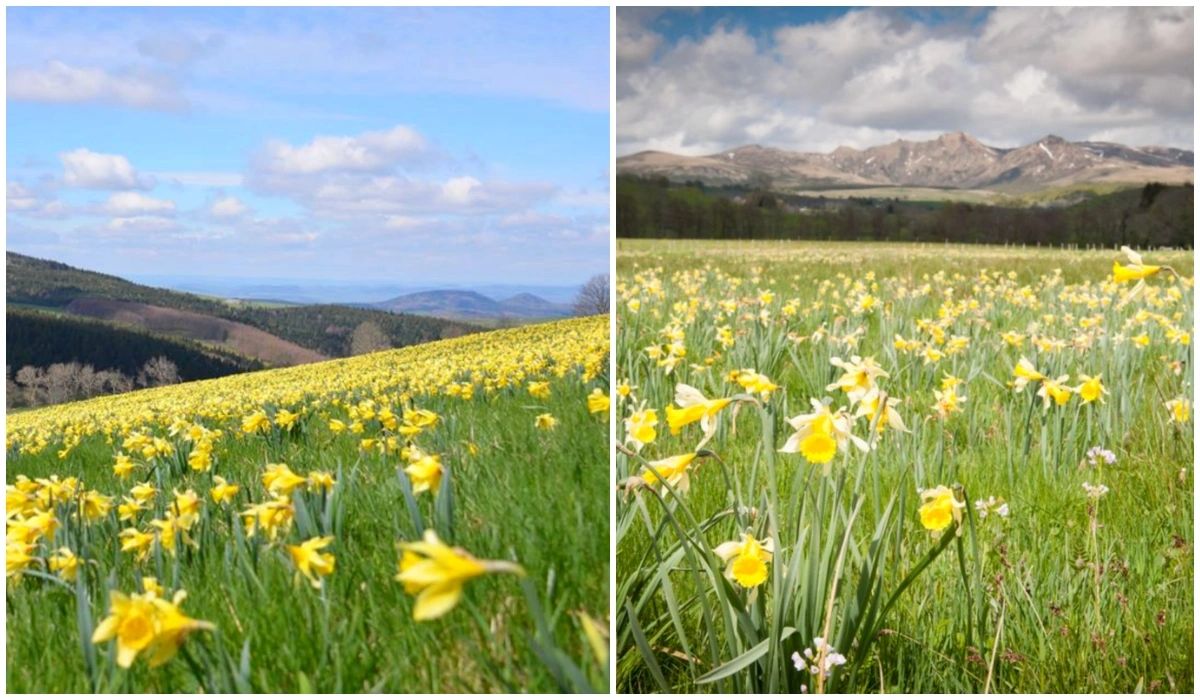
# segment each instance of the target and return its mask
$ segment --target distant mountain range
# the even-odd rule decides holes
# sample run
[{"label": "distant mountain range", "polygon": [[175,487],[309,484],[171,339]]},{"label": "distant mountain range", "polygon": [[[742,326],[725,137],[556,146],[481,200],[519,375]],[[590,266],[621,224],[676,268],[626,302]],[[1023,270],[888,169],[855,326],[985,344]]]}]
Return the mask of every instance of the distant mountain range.
[{"label": "distant mountain range", "polygon": [[1165,147],[1133,147],[1107,142],[1072,142],[1050,135],[1024,146],[1008,148],[991,147],[964,133],[956,131],[928,141],[898,141],[861,150],[843,146],[829,153],[804,153],[756,145],[749,145],[705,156],[685,156],[649,150],[617,159],[617,174],[667,178],[676,182],[697,181],[712,186],[750,186],[784,192],[830,189],[893,187],[915,187],[984,190],[1009,193],[1026,193],[1048,188],[1069,187],[1087,183],[1191,183],[1194,175],[1192,151]]},{"label": "distant mountain range", "polygon": [[506,319],[541,319],[567,317],[572,314],[571,305],[552,302],[531,293],[523,293],[497,300],[474,291],[456,290],[431,290],[402,295],[370,306],[397,313],[403,313],[469,321],[492,321]]},{"label": "distant mountain range", "polygon": [[322,280],[291,278],[271,278],[252,280],[214,276],[197,277],[184,275],[139,274],[133,278],[137,282],[200,294],[228,298],[266,300],[296,304],[342,304],[371,305],[381,300],[419,292],[442,290],[473,291],[495,299],[503,299],[525,293],[533,294],[554,303],[570,303],[578,292],[579,285],[497,284],[483,284],[467,286],[446,283],[417,285],[382,281],[360,281]]}]

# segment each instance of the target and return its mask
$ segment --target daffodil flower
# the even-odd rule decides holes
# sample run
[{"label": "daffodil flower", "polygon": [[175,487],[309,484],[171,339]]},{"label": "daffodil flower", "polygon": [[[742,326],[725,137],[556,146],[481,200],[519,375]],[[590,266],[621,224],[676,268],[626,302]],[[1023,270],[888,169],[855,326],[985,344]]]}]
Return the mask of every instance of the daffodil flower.
[{"label": "daffodil flower", "polygon": [[292,561],[300,573],[306,577],[314,588],[322,587],[322,578],[332,574],[335,567],[335,558],[333,554],[319,551],[331,545],[335,537],[328,536],[312,538],[298,545],[288,545],[288,551]]},{"label": "daffodil flower", "polygon": [[759,541],[749,533],[744,533],[741,539],[725,542],[715,548],[714,553],[726,563],[725,576],[743,587],[748,589],[757,587],[767,580],[769,573],[768,563],[772,560],[774,545],[771,537]]},{"label": "daffodil flower", "polygon": [[697,456],[695,452],[677,455],[654,461],[649,462],[650,467],[646,468],[641,475],[642,480],[648,485],[652,487],[658,484],[660,480],[664,481],[673,489],[682,493],[687,491],[689,486],[688,468]]},{"label": "daffodil flower", "polygon": [[511,573],[524,576],[524,570],[513,562],[479,560],[463,549],[449,547],[441,541],[434,530],[426,530],[422,541],[399,544],[402,554],[396,580],[404,584],[406,592],[417,596],[413,612],[414,620],[427,621],[443,616],[455,607],[461,599],[463,586],[467,582],[488,573]]},{"label": "daffodil flower", "polygon": [[927,489],[921,492],[922,504],[919,509],[919,515],[922,526],[935,535],[943,531],[953,523],[961,525],[963,513],[966,504],[956,498],[954,490],[942,484],[932,489]]}]

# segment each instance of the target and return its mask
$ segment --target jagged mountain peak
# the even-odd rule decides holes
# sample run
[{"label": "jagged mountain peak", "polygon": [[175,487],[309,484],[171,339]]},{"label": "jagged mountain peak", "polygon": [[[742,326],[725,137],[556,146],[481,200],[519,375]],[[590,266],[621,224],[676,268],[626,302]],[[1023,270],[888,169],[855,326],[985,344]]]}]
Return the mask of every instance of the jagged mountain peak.
[{"label": "jagged mountain peak", "polygon": [[1193,181],[1193,152],[1187,150],[1152,146],[1139,148],[1104,142],[1072,142],[1052,132],[1034,141],[1014,148],[995,148],[962,131],[949,131],[926,141],[899,140],[863,149],[842,145],[827,153],[810,153],[786,150],[760,144],[749,144],[708,156],[693,157],[664,154],[628,156],[617,160],[618,173],[665,177],[682,181],[698,181],[713,185],[760,185],[764,180],[779,191],[872,186],[904,186],[1021,191],[1091,182],[1124,182],[1132,184],[1148,182],[1181,183]]}]

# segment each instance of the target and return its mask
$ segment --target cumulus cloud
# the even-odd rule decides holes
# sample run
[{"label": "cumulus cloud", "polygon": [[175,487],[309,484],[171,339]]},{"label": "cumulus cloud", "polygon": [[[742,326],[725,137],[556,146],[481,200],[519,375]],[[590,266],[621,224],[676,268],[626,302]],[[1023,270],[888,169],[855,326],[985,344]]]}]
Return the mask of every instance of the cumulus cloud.
[{"label": "cumulus cloud", "polygon": [[[319,136],[299,147],[280,141],[271,141],[252,159],[246,181],[251,188],[262,193],[288,197],[318,215],[344,219],[367,215],[393,217],[390,221],[406,222],[413,218],[440,215],[476,216],[525,208],[551,197],[558,188],[543,182],[511,182],[462,172],[440,176],[428,169],[432,164],[451,165],[420,133],[403,125],[384,131],[367,132],[353,136]],[[388,224],[393,229],[404,225]]]},{"label": "cumulus cloud", "polygon": [[318,136],[306,144],[296,146],[280,141],[273,141],[267,144],[258,158],[257,167],[265,173],[283,175],[308,175],[327,172],[383,172],[402,163],[413,163],[429,157],[433,153],[430,145],[422,135],[408,126],[398,125],[388,130],[367,132],[354,136]]},{"label": "cumulus cloud", "polygon": [[207,210],[210,216],[219,219],[235,219],[241,217],[249,211],[249,207],[237,197],[231,196],[222,196],[213,200],[209,205]]},{"label": "cumulus cloud", "polygon": [[701,34],[669,41],[657,28],[658,14],[619,9],[617,32],[618,76],[617,121],[619,154],[652,148],[692,154],[711,153],[752,142],[802,150],[828,151],[839,145],[865,147],[901,138],[922,139],[947,131],[964,130],[993,145],[1014,146],[1052,132],[1073,139],[1123,138],[1135,145],[1165,145],[1193,148],[1193,10],[1189,8],[995,8],[976,21],[937,23],[885,9],[854,10],[821,22],[776,26],[761,36],[734,22],[719,22]]},{"label": "cumulus cloud", "polygon": [[7,76],[7,97],[13,100],[56,103],[106,103],[141,109],[175,111],[184,109],[189,105],[169,78],[145,72],[132,72],[119,73],[96,67],[78,67],[59,61],[51,61],[41,66],[22,66],[11,68]]},{"label": "cumulus cloud", "polygon": [[175,203],[169,200],[158,199],[136,192],[116,192],[108,198],[103,207],[105,212],[117,216],[130,216],[144,214],[166,214],[175,212]]},{"label": "cumulus cloud", "polygon": [[83,148],[58,154],[64,170],[63,182],[66,186],[90,189],[110,189],[115,190],[148,189],[153,186],[153,179],[139,174],[125,156],[99,153]]},{"label": "cumulus cloud", "polygon": [[9,212],[32,218],[51,219],[63,218],[71,214],[71,208],[65,203],[52,197],[48,192],[33,188],[17,181],[7,182],[6,196],[7,208]]}]

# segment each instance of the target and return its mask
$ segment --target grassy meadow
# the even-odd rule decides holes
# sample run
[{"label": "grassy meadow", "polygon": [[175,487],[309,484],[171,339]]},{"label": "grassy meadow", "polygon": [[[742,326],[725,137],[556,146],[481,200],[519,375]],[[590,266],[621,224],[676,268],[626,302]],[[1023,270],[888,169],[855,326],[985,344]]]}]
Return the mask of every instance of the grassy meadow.
[{"label": "grassy meadow", "polygon": [[347,359],[165,387],[8,415],[7,428],[7,689],[12,692],[455,692],[607,689],[609,412],[593,391],[608,394],[608,318],[594,317],[485,333]]},{"label": "grassy meadow", "polygon": [[1122,252],[988,246],[783,242],[618,241],[616,369],[617,479],[616,673],[619,692],[1192,692],[1194,687],[1192,251],[1144,251],[1141,265]]}]

